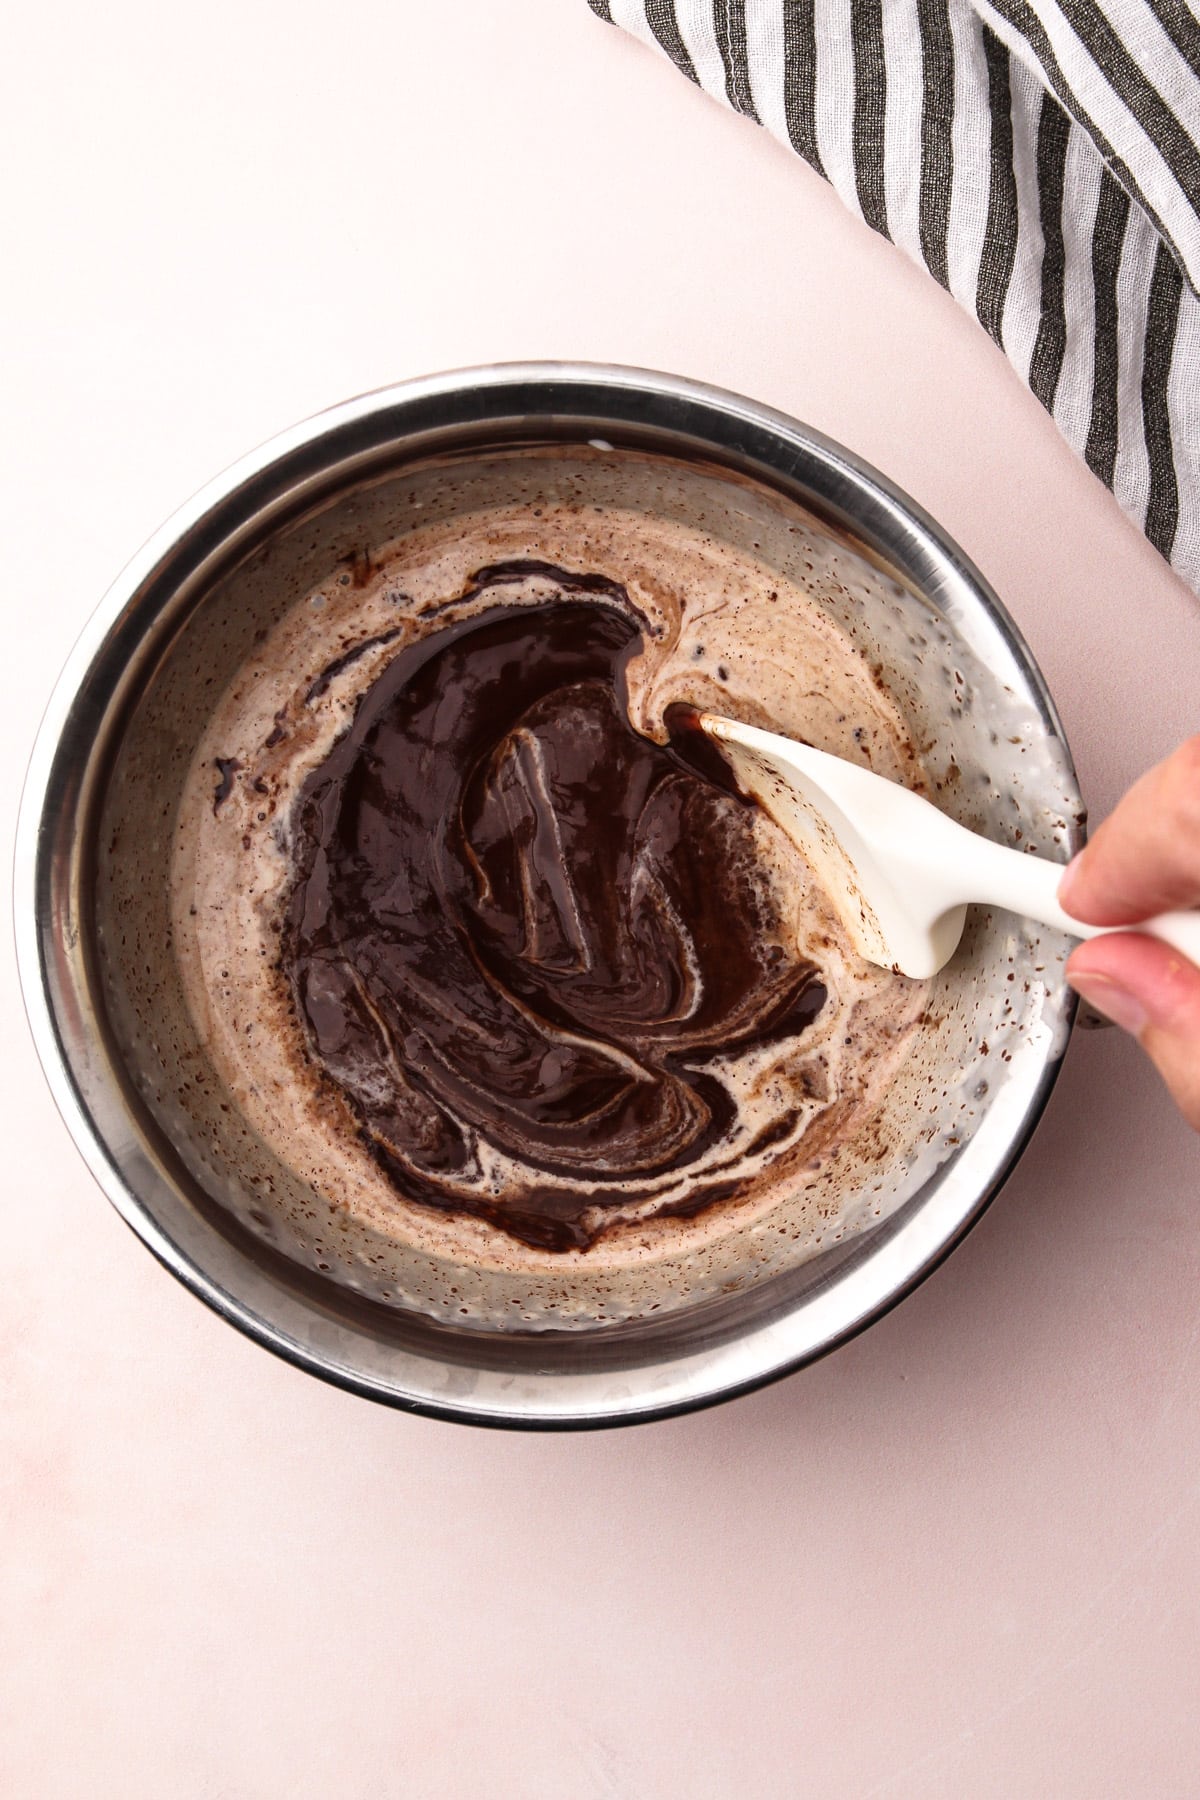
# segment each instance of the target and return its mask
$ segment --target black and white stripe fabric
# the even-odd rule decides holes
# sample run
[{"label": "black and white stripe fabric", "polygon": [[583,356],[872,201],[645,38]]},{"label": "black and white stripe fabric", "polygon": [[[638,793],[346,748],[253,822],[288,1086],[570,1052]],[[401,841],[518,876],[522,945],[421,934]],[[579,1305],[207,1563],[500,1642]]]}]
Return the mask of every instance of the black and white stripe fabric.
[{"label": "black and white stripe fabric", "polygon": [[830,181],[850,208],[925,266],[983,324],[1080,454],[1181,576],[1200,592],[1200,19],[1187,0],[588,0],[594,10],[659,50],[710,94],[766,126]]}]

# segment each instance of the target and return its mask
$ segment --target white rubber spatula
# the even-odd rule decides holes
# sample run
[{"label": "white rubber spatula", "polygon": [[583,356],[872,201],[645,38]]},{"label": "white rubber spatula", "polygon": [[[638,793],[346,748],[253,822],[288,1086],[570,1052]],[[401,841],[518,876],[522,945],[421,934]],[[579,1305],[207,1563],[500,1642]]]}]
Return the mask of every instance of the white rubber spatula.
[{"label": "white rubber spatula", "polygon": [[[960,940],[967,903],[980,903],[1020,914],[1081,939],[1114,929],[1084,925],[1067,914],[1056,901],[1063,865],[994,843],[967,830],[917,794],[860,766],[783,737],[712,714],[700,713],[695,722],[720,747],[741,789],[755,799],[812,862],[862,957],[918,979],[933,975],[951,958]],[[1132,928],[1160,939],[1190,960],[1200,965],[1200,911],[1163,913]]]}]

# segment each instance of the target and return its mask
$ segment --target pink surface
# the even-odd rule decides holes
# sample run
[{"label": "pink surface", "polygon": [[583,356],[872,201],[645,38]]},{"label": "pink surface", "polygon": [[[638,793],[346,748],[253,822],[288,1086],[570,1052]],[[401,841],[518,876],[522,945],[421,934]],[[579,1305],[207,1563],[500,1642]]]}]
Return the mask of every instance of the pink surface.
[{"label": "pink surface", "polygon": [[[629,1433],[559,1439],[492,1435],[391,1414],[317,1384],[244,1341],[160,1272],[92,1186],[53,1110],[26,1037],[4,930],[2,1066],[6,1159],[0,1334],[0,1792],[17,1800],[275,1800],[679,1796],[1186,1796],[1200,1783],[1195,1647],[1200,1616],[1200,1155],[1130,1043],[1113,1030],[1077,1038],[1043,1127],[1001,1199],[950,1262],[893,1315],[822,1365],[724,1409]],[[3,852],[7,859],[17,777],[51,680],[84,618],[128,552],[210,473],[280,426],[353,392],[429,368],[496,358],[574,356],[656,365],[737,388],[812,421],[879,465],[943,521],[999,588],[1051,680],[1097,818],[1134,775],[1198,724],[1200,606],[1137,537],[977,328],[921,273],[847,217],[823,184],[751,126],[722,112],[575,0],[369,0],[360,7],[212,3],[199,14],[122,0],[99,13],[74,1],[11,23],[0,92],[10,256],[0,298],[9,367],[0,488],[6,523]]]}]

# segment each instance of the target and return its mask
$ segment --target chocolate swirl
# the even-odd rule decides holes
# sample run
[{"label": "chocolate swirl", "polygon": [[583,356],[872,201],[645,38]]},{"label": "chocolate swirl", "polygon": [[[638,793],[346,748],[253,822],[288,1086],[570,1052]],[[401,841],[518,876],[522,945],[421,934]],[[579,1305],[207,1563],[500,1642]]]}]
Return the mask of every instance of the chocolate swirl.
[{"label": "chocolate swirl", "polygon": [[[665,1188],[661,1211],[693,1213],[738,1189],[728,1170],[767,1143],[735,1143],[738,1107],[712,1065],[724,1054],[803,1032],[827,999],[818,971],[784,949],[768,880],[755,853],[752,810],[674,748],[638,735],[629,721],[624,672],[651,630],[619,583],[522,561],[479,571],[466,598],[497,591],[498,602],[403,646],[362,696],[351,727],[302,785],[293,821],[292,869],[281,954],[313,1062],[349,1105],[371,1153],[400,1194],[421,1204],[483,1217],[524,1243],[550,1250],[587,1247],[617,1213]],[[505,603],[501,590],[534,574],[553,584],[541,604]],[[520,1181],[489,1178],[488,1147],[525,1173]],[[665,1177],[704,1162],[684,1201]],[[774,1142],[796,1123],[787,1108],[769,1127]]]}]

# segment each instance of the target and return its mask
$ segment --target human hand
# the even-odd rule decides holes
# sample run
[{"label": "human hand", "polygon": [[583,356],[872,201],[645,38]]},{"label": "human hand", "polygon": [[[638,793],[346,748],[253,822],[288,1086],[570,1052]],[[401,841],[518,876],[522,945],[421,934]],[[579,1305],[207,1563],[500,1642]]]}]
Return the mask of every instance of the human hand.
[{"label": "human hand", "polygon": [[1109,926],[1130,925],[1131,931],[1089,940],[1076,948],[1067,962],[1067,979],[1090,1005],[1138,1038],[1189,1124],[1200,1131],[1200,969],[1164,944],[1131,929],[1156,912],[1200,906],[1200,736],[1192,738],[1138,780],[1068,868],[1058,889],[1062,907],[1085,923]]}]

